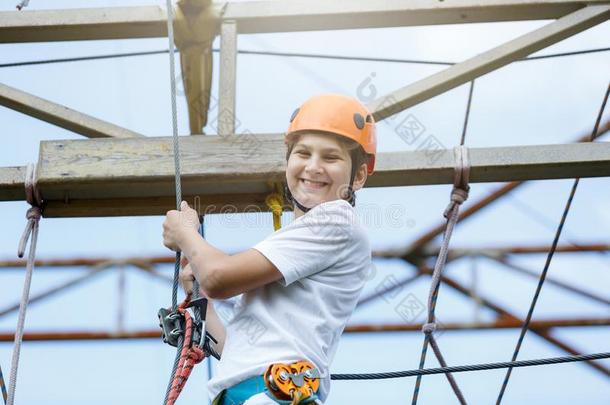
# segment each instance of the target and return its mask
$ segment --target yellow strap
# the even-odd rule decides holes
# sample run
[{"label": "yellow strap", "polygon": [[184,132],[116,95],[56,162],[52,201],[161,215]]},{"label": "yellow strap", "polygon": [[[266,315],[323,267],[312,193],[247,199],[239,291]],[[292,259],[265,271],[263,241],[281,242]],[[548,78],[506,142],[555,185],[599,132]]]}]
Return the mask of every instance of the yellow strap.
[{"label": "yellow strap", "polygon": [[273,224],[276,231],[281,228],[281,217],[283,210],[283,199],[282,188],[281,183],[275,183],[274,186],[276,191],[271,193],[266,197],[265,201],[268,208],[272,211],[273,215]]}]

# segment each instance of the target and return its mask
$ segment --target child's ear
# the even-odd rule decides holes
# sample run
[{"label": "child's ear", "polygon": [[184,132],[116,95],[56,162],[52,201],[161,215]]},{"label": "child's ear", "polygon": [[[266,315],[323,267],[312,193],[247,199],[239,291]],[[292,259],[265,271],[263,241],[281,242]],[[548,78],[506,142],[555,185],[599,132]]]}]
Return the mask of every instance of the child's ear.
[{"label": "child's ear", "polygon": [[367,163],[363,163],[360,167],[356,173],[354,180],[353,187],[354,191],[361,189],[364,185],[367,179],[368,173]]}]

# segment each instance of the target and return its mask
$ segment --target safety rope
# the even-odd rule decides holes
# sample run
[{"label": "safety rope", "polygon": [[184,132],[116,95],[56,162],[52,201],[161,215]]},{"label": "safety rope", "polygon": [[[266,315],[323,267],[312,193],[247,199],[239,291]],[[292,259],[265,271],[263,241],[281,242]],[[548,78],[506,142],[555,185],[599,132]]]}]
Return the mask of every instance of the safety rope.
[{"label": "safety rope", "polygon": [[179,396],[189,377],[195,364],[199,363],[205,358],[205,354],[201,347],[197,344],[193,344],[192,340],[193,324],[191,314],[186,310],[191,298],[187,296],[183,302],[178,307],[178,311],[184,318],[184,334],[183,343],[179,352],[178,361],[174,376],[170,384],[170,391],[165,402],[166,405],[173,405]]},{"label": "safety rope", "polygon": [[[454,227],[457,222],[459,211],[459,206],[468,198],[469,184],[469,171],[470,167],[468,159],[468,150],[463,146],[459,146],[454,149],[456,163],[454,181],[450,202],[444,213],[447,223],[440,250],[432,275],[432,280],[427,304],[428,308],[428,313],[427,322],[423,325],[422,330],[425,335],[419,366],[419,369],[423,369],[426,357],[428,344],[431,346],[438,360],[442,367],[447,367],[446,363],[434,335],[437,326],[436,323],[435,310],[440,284],[441,274],[446,262],[448,251],[449,243]],[[452,374],[447,373],[446,376],[454,392],[461,404],[467,404]],[[421,383],[421,375],[418,375],[413,395],[412,404],[416,404]]]},{"label": "safety rope", "polygon": [[284,202],[283,197],[283,187],[281,183],[276,183],[272,185],[275,191],[271,193],[266,197],[265,202],[267,206],[273,214],[273,222],[274,230],[276,231],[281,228],[281,218],[283,210],[283,206]]},{"label": "safety rope", "polygon": [[3,375],[1,365],[0,367],[0,390],[2,394],[3,399],[3,403],[6,404],[7,402],[7,393],[5,385],[4,377]]},{"label": "safety rope", "polygon": [[[574,182],[569,195],[559,224],[555,234],[551,248],[547,256],[544,268],[540,276],[538,284],[531,303],[524,323],[521,330],[520,335],[511,359],[513,362],[517,358],[530,322],[541,290],[543,285],[560,237],[564,225],[580,180],[580,178],[576,178]],[[601,119],[610,94],[610,82],[606,91],[590,137],[590,142],[594,141],[598,134]],[[496,403],[496,405],[500,404],[502,400],[512,372],[512,367],[507,369]]]},{"label": "safety rope", "polygon": [[[180,154],[177,121],[176,87],[175,72],[173,22],[173,10],[171,0],[166,0],[167,16],[167,24],[169,47],[170,80],[171,88],[172,127],[175,174],[176,208],[179,211],[182,199],[180,176]],[[177,351],[174,362],[169,383],[166,390],[164,404],[168,403],[169,395],[172,390],[172,386],[180,360],[180,355],[182,351],[184,340],[182,334],[178,338]],[[177,311],[177,296],[179,279],[181,252],[176,252],[172,291],[172,311]]]},{"label": "safety rope", "polygon": [[[468,198],[470,165],[468,158],[468,150],[464,145],[473,93],[474,80],[470,85],[464,123],[459,146],[454,149],[455,164],[454,177],[454,182],[450,198],[450,202],[443,214],[447,221],[440,250],[434,267],[427,305],[428,309],[427,322],[422,326],[422,331],[425,335],[418,369],[424,369],[428,346],[429,343],[437,359],[443,368],[447,366],[434,335],[437,327],[435,314],[435,310],[440,284],[441,274],[446,263],[450,239],[454,228],[458,220],[460,205]],[[445,374],[456,396],[461,404],[467,403],[453,376],[449,372]],[[416,405],[421,384],[422,375],[418,375],[416,381],[412,398],[412,405]]]},{"label": "safety rope", "polygon": [[574,355],[541,359],[524,360],[516,361],[477,364],[473,365],[455,366],[392,372],[376,373],[350,374],[331,374],[331,380],[360,380],[383,379],[398,378],[427,375],[453,373],[454,372],[464,372],[490,370],[496,369],[525,367],[529,366],[548,365],[572,362],[598,360],[610,358],[610,352],[604,352],[595,354],[579,355]]},{"label": "safety rope", "polygon": [[25,320],[34,265],[39,226],[39,221],[41,217],[43,202],[42,197],[36,186],[36,175],[37,170],[35,164],[29,164],[26,169],[25,182],[24,180],[26,199],[31,206],[26,213],[27,222],[26,227],[19,243],[18,252],[19,258],[23,257],[28,240],[30,240],[29,250],[27,259],[25,280],[20,302],[18,318],[14,341],[14,349],[12,355],[11,368],[9,378],[9,387],[7,397],[7,405],[13,405],[15,396],[17,378],[20,352],[23,336]]}]

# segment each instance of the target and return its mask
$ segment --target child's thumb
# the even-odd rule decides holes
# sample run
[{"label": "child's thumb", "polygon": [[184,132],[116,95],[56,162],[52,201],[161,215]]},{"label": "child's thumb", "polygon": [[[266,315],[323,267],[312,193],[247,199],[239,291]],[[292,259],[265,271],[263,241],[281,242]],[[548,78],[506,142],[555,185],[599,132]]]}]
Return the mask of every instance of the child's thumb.
[{"label": "child's thumb", "polygon": [[187,202],[186,201],[182,201],[181,204],[181,210],[183,210],[187,208],[189,208],[189,206]]}]

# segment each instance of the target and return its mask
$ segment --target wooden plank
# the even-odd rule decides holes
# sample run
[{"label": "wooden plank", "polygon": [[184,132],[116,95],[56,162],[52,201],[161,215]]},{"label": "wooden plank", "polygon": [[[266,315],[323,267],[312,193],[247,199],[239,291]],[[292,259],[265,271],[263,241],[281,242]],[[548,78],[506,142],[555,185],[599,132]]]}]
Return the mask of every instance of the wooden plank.
[{"label": "wooden plank", "polygon": [[[100,216],[161,214],[174,207],[174,173],[171,137],[164,138],[45,141],[41,143],[38,171],[38,186],[48,203],[44,216]],[[270,182],[284,180],[285,162],[285,146],[281,135],[249,135],[181,137],[182,177],[182,191],[190,202],[198,195],[202,211],[207,208],[229,212],[265,210],[264,199],[271,189]],[[498,182],[503,181],[610,176],[610,143],[569,144],[484,148],[469,149],[471,167],[471,182]],[[454,155],[451,150],[430,150],[382,153],[378,157],[377,172],[367,180],[367,187],[380,187],[437,184],[451,184],[453,180]],[[23,200],[23,169],[7,168],[0,170],[0,200]]]},{"label": "wooden plank", "polygon": [[[442,2],[435,0],[389,0],[381,1],[359,0],[269,0],[252,2],[227,3],[222,18],[226,20],[236,20],[240,33],[261,33],[370,28],[504,21],[555,19],[579,9],[588,4],[606,4],[608,0],[589,0],[585,1],[563,0],[455,0]],[[84,40],[155,37],[167,37],[166,11],[158,6],[137,7],[87,8],[82,9],[0,12],[0,43]],[[216,3],[218,15],[225,3]]]},{"label": "wooden plank", "polygon": [[165,10],[158,6],[133,7],[90,8],[58,10],[31,10],[0,12],[0,43],[42,42],[57,41],[86,40],[129,38],[167,37],[167,18]]},{"label": "wooden plank", "polygon": [[463,84],[512,62],[603,22],[610,18],[610,5],[595,5],[583,8],[557,20],[543,27],[439,72],[377,99],[370,103],[369,107],[377,120],[382,120],[403,110]]},{"label": "wooden plank", "polygon": [[21,200],[26,201],[24,180],[26,172],[26,166],[22,166],[20,167],[6,167],[0,168],[0,190],[1,200],[8,201],[17,201]]},{"label": "wooden plank", "polygon": [[130,138],[143,137],[143,135],[127,129],[71,109],[60,104],[52,102],[17,89],[0,83],[0,105],[4,106],[41,120],[90,138],[112,137],[113,138]]}]

